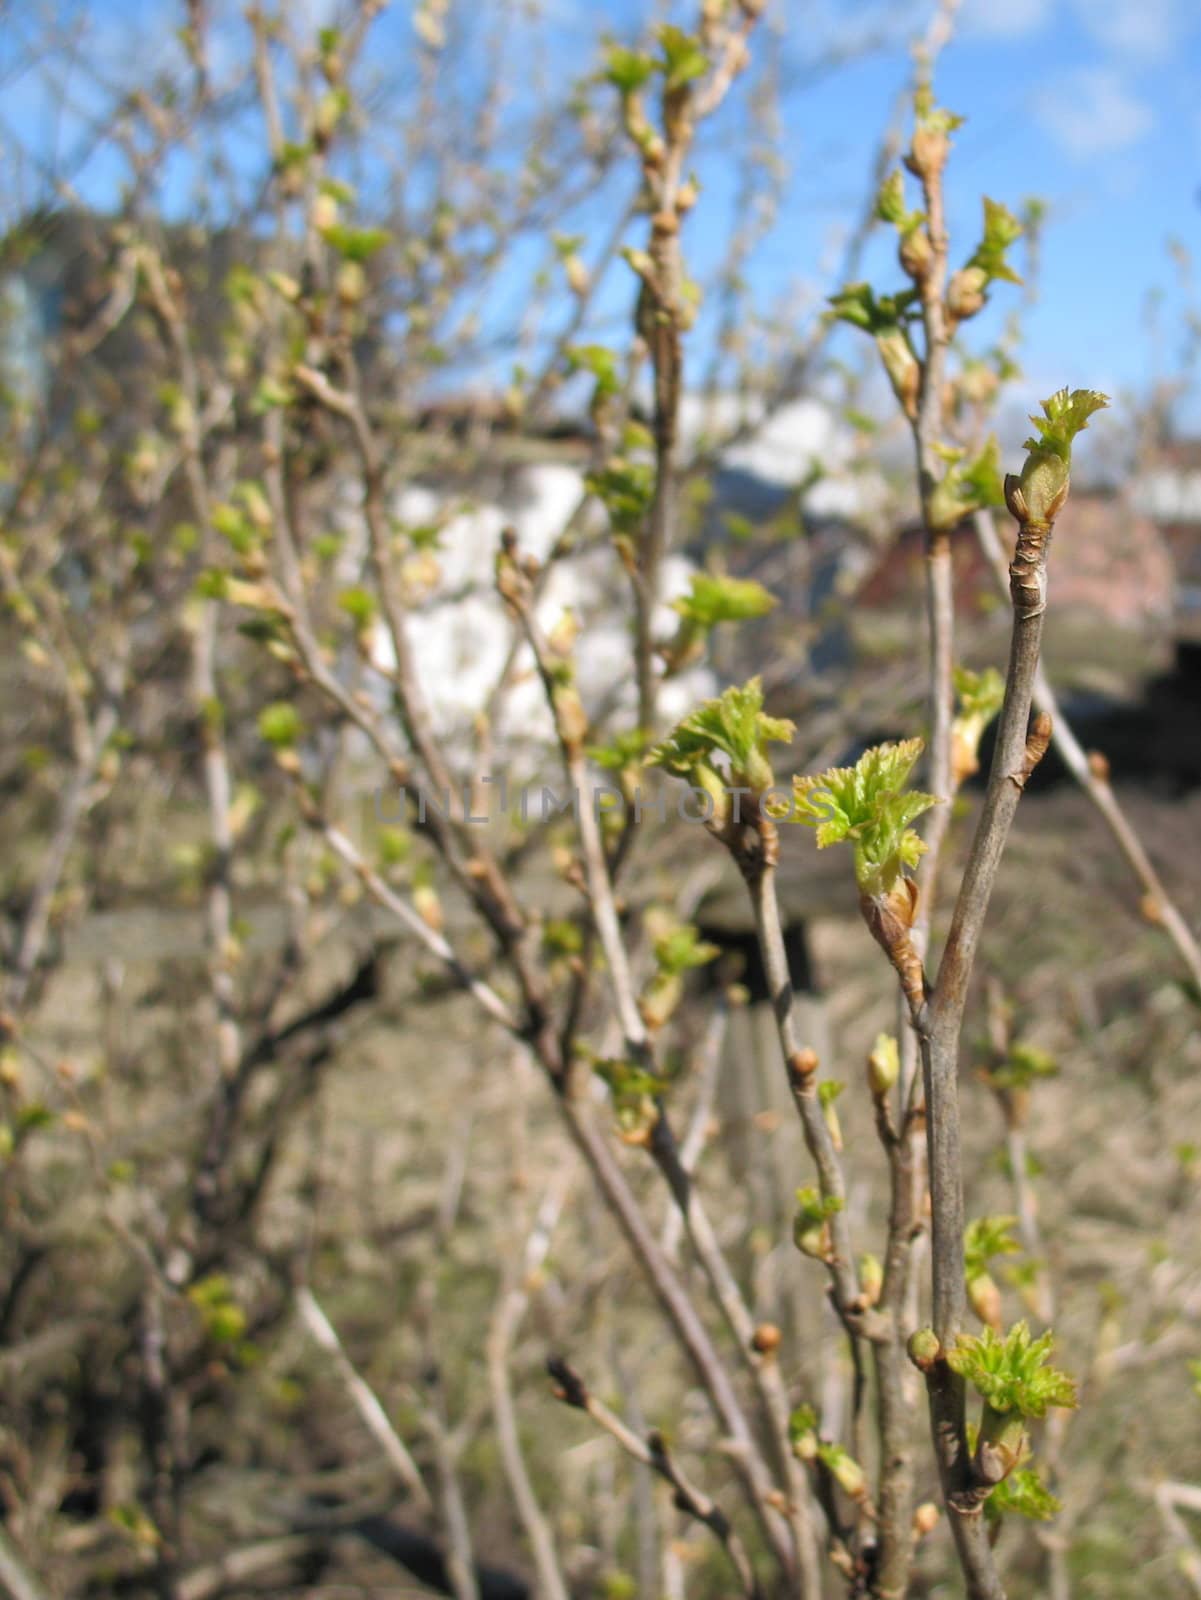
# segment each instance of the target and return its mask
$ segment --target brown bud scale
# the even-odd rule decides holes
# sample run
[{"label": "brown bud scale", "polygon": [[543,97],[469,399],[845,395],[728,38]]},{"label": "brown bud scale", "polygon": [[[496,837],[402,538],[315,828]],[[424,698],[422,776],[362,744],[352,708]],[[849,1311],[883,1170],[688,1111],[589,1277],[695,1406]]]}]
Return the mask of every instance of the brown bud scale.
[{"label": "brown bud scale", "polygon": [[788,1065],[790,1078],[795,1087],[805,1087],[819,1068],[819,1060],[817,1053],[812,1048],[804,1048],[793,1053],[789,1058]]},{"label": "brown bud scale", "polygon": [[1051,524],[1024,520],[1020,525],[1016,550],[1010,566],[1010,587],[1012,600],[1017,618],[1023,621],[1029,620],[1043,612],[1046,607],[1046,581],[1045,568],[1047,547],[1051,532]]}]

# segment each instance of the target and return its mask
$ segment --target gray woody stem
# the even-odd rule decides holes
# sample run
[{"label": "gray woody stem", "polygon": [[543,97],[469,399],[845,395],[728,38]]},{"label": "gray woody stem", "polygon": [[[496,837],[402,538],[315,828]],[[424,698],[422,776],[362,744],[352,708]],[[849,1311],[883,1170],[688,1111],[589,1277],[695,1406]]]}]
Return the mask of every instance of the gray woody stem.
[{"label": "gray woody stem", "polygon": [[[963,1243],[964,1207],[958,1095],[958,1048],[969,980],[1004,845],[1025,783],[1050,741],[1050,720],[1042,715],[1028,728],[1046,604],[1046,562],[1050,525],[1023,522],[1010,570],[1013,624],[1005,697],[987,790],[931,1000],[915,1019],[921,1042],[927,1109],[927,1147],[931,1186],[934,1328],[944,1352],[954,1344],[966,1315]],[[971,1600],[1005,1600],[974,1489],[965,1428],[965,1385],[941,1359],[934,1363],[927,1378],[932,1425],[944,1496]]]},{"label": "gray woody stem", "polygon": [[[1201,990],[1201,946],[1169,893],[1111,788],[1104,763],[1090,759],[1059,708],[1043,667],[1039,665],[1035,674],[1034,705],[1052,718],[1052,740],[1054,747],[1108,825],[1120,849],[1145,891],[1148,908],[1172,941],[1194,984]],[[1007,566],[992,513],[982,510],[973,518],[977,538],[1001,585],[1007,583]]]}]

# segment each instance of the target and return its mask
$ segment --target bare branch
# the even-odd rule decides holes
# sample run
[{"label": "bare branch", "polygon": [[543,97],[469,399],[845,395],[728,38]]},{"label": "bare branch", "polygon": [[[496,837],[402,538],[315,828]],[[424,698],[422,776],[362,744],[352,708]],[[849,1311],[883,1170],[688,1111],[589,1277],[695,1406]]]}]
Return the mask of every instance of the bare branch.
[{"label": "bare branch", "polygon": [[433,1502],[416,1463],[389,1420],[381,1402],[353,1365],[333,1325],[307,1285],[296,1288],[294,1299],[298,1315],[311,1338],[331,1359],[343,1385],[361,1419],[417,1508],[425,1513],[431,1511]]},{"label": "bare branch", "polygon": [[737,1576],[742,1592],[750,1600],[761,1600],[761,1593],[744,1547],[727,1518],[715,1502],[686,1478],[671,1453],[662,1435],[655,1429],[644,1441],[589,1391],[582,1378],[562,1357],[551,1357],[546,1365],[555,1385],[556,1397],[569,1406],[583,1410],[620,1445],[632,1459],[652,1469],[674,1488],[677,1508],[709,1527],[725,1549]]}]

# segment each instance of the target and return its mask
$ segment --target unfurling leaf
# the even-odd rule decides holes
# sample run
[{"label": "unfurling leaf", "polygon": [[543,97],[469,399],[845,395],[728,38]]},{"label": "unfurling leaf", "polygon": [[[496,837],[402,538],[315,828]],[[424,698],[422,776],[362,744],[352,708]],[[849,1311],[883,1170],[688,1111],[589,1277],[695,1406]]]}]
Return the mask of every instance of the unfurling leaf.
[{"label": "unfurling leaf", "polygon": [[596,396],[608,397],[619,393],[621,380],[617,354],[608,347],[597,344],[570,347],[566,353],[568,372],[587,371],[596,379]]},{"label": "unfurling leaf", "polygon": [[829,1260],[832,1249],[828,1225],[829,1219],[842,1209],[843,1202],[835,1196],[823,1197],[815,1187],[804,1187],[796,1191],[797,1210],[793,1221],[793,1237],[795,1245],[802,1253],[823,1261]]},{"label": "unfurling leaf", "polygon": [[629,1145],[647,1145],[660,1115],[658,1098],[666,1085],[657,1077],[625,1060],[598,1060],[593,1069],[607,1084],[611,1093],[619,1137]]},{"label": "unfurling leaf", "polygon": [[1024,225],[1003,205],[984,196],[983,202],[984,220],[983,236],[968,265],[980,269],[985,275],[986,282],[1001,280],[1020,285],[1021,280],[1005,260],[1005,252],[1022,234]]},{"label": "unfurling leaf", "polygon": [[1065,386],[1043,402],[1044,417],[1030,416],[1040,437],[1027,439],[1024,446],[1028,451],[1053,453],[1066,463],[1070,463],[1072,444],[1077,434],[1086,428],[1091,417],[1109,404],[1108,396],[1096,391],[1076,389],[1069,392]]},{"label": "unfurling leaf", "polygon": [[985,1502],[984,1511],[989,1521],[995,1523],[1008,1514],[1019,1515],[1033,1521],[1049,1521],[1061,1510],[1061,1502],[1048,1490],[1035,1470],[1028,1468],[1018,1468],[1011,1472],[989,1495]]},{"label": "unfurling leaf", "polygon": [[655,474],[653,466],[648,463],[630,461],[614,455],[602,469],[586,476],[586,486],[606,507],[614,533],[620,536],[631,537],[639,532],[650,506],[654,490]]},{"label": "unfurling leaf", "polygon": [[377,228],[355,229],[336,222],[321,229],[322,237],[331,248],[346,261],[362,264],[390,243],[391,235],[386,229]]},{"label": "unfurling leaf", "polygon": [[752,619],[768,614],[777,604],[776,597],[755,580],[701,573],[691,575],[691,593],[672,602],[672,608],[686,621],[705,631],[720,624]]},{"label": "unfurling leaf", "polygon": [[1002,1302],[1000,1290],[989,1270],[990,1261],[996,1256],[1019,1253],[1021,1248],[1010,1232],[1017,1219],[1011,1216],[975,1218],[967,1227],[964,1240],[965,1276],[969,1303],[980,1321],[999,1333],[1002,1323]]},{"label": "unfurling leaf", "polygon": [[927,514],[931,527],[942,530],[949,530],[978,510],[1002,504],[1003,496],[999,446],[995,435],[990,435],[979,455],[966,465],[961,462],[958,452],[953,452],[946,472],[931,492],[927,507]]},{"label": "unfurling leaf", "polygon": [[656,69],[655,62],[648,54],[615,45],[607,52],[605,77],[623,96],[635,93],[649,81]]},{"label": "unfurling leaf", "polygon": [[918,298],[916,290],[905,290],[895,295],[878,297],[867,282],[859,282],[848,286],[830,298],[829,302],[835,317],[874,335],[883,334],[903,326],[916,311]]},{"label": "unfurling leaf", "polygon": [[1036,1080],[1055,1076],[1059,1069],[1054,1057],[1044,1050],[1019,1041],[1010,1047],[1009,1053],[1003,1062],[987,1070],[986,1076],[989,1087],[995,1090],[1028,1090]]},{"label": "unfurling leaf", "polygon": [[964,1239],[965,1273],[968,1280],[987,1272],[990,1261],[996,1256],[1020,1253],[1021,1247],[1011,1232],[1017,1220],[1013,1215],[979,1217],[968,1224]]},{"label": "unfurling leaf", "polygon": [[714,756],[722,756],[728,762],[733,780],[759,793],[772,787],[773,777],[765,747],[771,742],[790,742],[796,730],[791,722],[764,714],[761,680],[756,676],[743,687],[729,687],[720,697],[707,701],[680,722],[670,736],[650,751],[646,762],[700,782],[715,775]]},{"label": "unfurling leaf", "polygon": [[847,1451],[837,1444],[822,1441],[817,1448],[817,1456],[846,1494],[853,1499],[863,1499],[867,1492],[867,1477],[863,1468]]},{"label": "unfurling leaf", "polygon": [[793,1453],[798,1459],[810,1461],[816,1459],[819,1443],[817,1431],[818,1418],[813,1406],[802,1404],[793,1410],[789,1418],[789,1439]]},{"label": "unfurling leaf", "polygon": [[938,801],[935,796],[919,792],[903,793],[906,781],[924,746],[920,738],[877,746],[867,751],[853,767],[831,769],[816,776],[793,778],[794,804],[789,819],[816,828],[818,848],[849,840],[854,844],[856,878],[864,894],[889,894],[906,869],[914,867],[925,847],[910,824]]},{"label": "unfurling leaf", "polygon": [[715,959],[720,953],[719,946],[701,939],[696,928],[690,924],[683,924],[673,928],[656,938],[654,948],[657,965],[663,972],[675,975],[706,965]]},{"label": "unfurling leaf", "polygon": [[1069,1375],[1046,1364],[1054,1342],[1050,1331],[1033,1340],[1025,1320],[1014,1325],[1004,1337],[987,1328],[980,1336],[961,1334],[954,1348],[946,1356],[951,1369],[971,1383],[992,1410],[1002,1413],[1015,1412],[1026,1418],[1042,1418],[1050,1407],[1073,1409],[1077,1403],[1075,1382]]},{"label": "unfurling leaf", "polygon": [[1069,391],[1065,386],[1043,402],[1044,416],[1030,416],[1038,433],[1024,443],[1028,454],[1020,475],[1008,475],[1005,481],[1005,496],[1011,514],[1022,524],[1047,525],[1054,521],[1067,497],[1070,478],[1071,451],[1075,437],[1086,428],[1090,417],[1109,404],[1108,397],[1100,392],[1080,389]]},{"label": "unfurling leaf", "polygon": [[1004,698],[1004,680],[997,668],[989,667],[978,673],[965,668],[954,668],[953,679],[958,706],[952,725],[952,772],[957,786],[979,769],[979,745],[984,732],[1001,708]]},{"label": "unfurling leaf", "polygon": [[877,195],[876,214],[879,219],[895,226],[902,235],[910,234],[926,219],[923,213],[909,211],[905,205],[903,176],[899,169],[893,171],[883,182]]},{"label": "unfurling leaf", "polygon": [[663,55],[662,67],[667,90],[678,90],[707,73],[709,61],[698,40],[677,26],[666,24],[659,28],[657,36]]}]

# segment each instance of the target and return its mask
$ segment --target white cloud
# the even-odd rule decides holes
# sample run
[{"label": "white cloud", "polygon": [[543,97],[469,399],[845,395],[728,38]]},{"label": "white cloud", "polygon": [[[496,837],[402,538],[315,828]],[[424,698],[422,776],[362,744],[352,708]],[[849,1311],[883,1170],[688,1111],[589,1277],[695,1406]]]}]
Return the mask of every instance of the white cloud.
[{"label": "white cloud", "polygon": [[1049,22],[1056,8],[1056,0],[967,0],[961,15],[961,25],[965,32],[1008,38],[1024,36],[1039,30]]},{"label": "white cloud", "polygon": [[1034,110],[1040,123],[1071,157],[1082,158],[1117,152],[1136,144],[1150,129],[1154,120],[1151,108],[1129,91],[1116,71],[1107,67],[1081,67],[1060,73],[1035,95]]},{"label": "white cloud", "polygon": [[1120,57],[1135,56],[1145,60],[1162,58],[1179,44],[1196,23],[1192,0],[1188,6],[1182,6],[1179,0],[1074,0],[1075,9],[1086,32],[1107,50]]},{"label": "white cloud", "polygon": [[[1070,0],[1070,8],[1083,32],[1113,58],[1137,58],[1144,61],[1163,58],[1197,27],[1200,19],[1194,0]],[[963,31],[1003,38],[1017,38],[1039,31],[1056,19],[1060,0],[965,0],[960,19]]]}]

